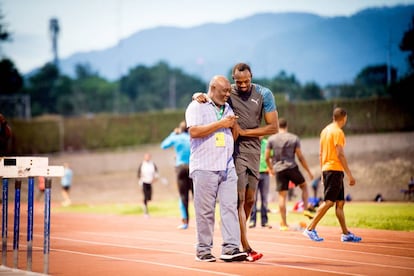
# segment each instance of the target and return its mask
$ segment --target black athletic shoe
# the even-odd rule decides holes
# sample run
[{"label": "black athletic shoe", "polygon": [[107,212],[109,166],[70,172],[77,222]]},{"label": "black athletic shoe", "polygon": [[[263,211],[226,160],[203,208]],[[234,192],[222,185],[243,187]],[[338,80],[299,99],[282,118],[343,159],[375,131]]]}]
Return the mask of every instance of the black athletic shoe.
[{"label": "black athletic shoe", "polygon": [[216,260],[216,258],[211,254],[210,253],[200,256],[196,256],[195,259],[196,261],[207,262],[215,262]]},{"label": "black athletic shoe", "polygon": [[270,224],[266,223],[267,224],[262,224],[262,227],[265,228],[272,229],[272,226]]},{"label": "black athletic shoe", "polygon": [[232,262],[237,261],[237,262],[241,261],[245,261],[247,257],[247,253],[246,252],[242,252],[237,248],[234,249],[220,256],[220,259],[226,262]]}]

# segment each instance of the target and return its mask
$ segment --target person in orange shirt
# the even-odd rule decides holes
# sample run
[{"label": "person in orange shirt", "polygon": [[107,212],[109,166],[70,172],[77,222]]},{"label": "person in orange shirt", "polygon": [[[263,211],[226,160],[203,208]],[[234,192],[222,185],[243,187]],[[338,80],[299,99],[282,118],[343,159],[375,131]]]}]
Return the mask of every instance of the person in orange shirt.
[{"label": "person in orange shirt", "polygon": [[322,175],[322,180],[324,184],[324,201],[318,209],[316,214],[302,234],[314,241],[323,241],[324,239],[319,236],[315,229],[318,223],[330,208],[335,205],[336,216],[339,222],[342,231],[341,242],[358,242],[363,239],[355,235],[348,230],[345,219],[344,210],[345,199],[344,190],[344,171],[349,179],[349,185],[353,186],[357,183],[348,166],[344,151],[345,141],[345,135],[342,129],[345,125],[347,121],[347,113],[345,109],[338,107],[333,110],[333,121],[322,130],[320,136],[320,147],[319,156]]},{"label": "person in orange shirt", "polygon": [[39,176],[38,179],[38,193],[36,197],[36,201],[39,201],[41,197],[43,197],[45,189],[45,177],[43,176]]}]

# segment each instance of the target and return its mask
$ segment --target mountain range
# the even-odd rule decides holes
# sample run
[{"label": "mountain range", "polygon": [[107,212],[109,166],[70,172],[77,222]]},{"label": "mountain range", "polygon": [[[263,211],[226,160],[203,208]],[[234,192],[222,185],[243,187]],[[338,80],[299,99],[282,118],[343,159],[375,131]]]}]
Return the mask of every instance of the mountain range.
[{"label": "mountain range", "polygon": [[407,53],[400,50],[399,45],[405,32],[409,29],[414,13],[414,5],[400,5],[395,7],[371,8],[362,10],[350,16],[332,17],[324,17],[308,13],[262,13],[221,24],[211,23],[189,28],[159,27],[139,31],[120,41],[116,46],[101,50],[77,53],[59,61],[61,69],[65,74],[74,76],[74,65],[81,63],[89,65],[102,76],[110,80],[115,80],[128,73],[130,69],[140,65],[151,66],[161,61],[167,62],[171,67],[178,68],[191,75],[196,76],[206,81],[216,74],[228,74],[235,63],[246,62],[251,65],[254,77],[262,77],[271,78],[283,71],[289,75],[293,75],[302,83],[314,81],[320,85],[350,83],[365,66],[389,64],[397,69],[400,78],[407,70]]}]

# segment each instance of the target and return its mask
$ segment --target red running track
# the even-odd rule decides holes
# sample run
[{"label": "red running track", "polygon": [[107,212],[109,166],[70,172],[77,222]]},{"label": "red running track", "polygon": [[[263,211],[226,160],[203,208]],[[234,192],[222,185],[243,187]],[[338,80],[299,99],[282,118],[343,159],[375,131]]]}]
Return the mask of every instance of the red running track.
[{"label": "red running track", "polygon": [[[359,243],[341,243],[339,227],[318,227],[318,232],[326,241],[318,243],[309,240],[299,232],[282,232],[275,228],[271,229],[258,228],[248,229],[248,238],[254,249],[264,254],[263,258],[256,262],[227,263],[219,260],[214,263],[204,263],[195,261],[194,247],[196,239],[194,221],[187,230],[176,230],[178,219],[153,217],[147,219],[141,216],[126,216],[52,213],[51,220],[51,241],[48,270],[51,275],[159,275],[281,275],[396,275],[414,275],[414,232],[407,232],[380,230],[352,229],[364,239]],[[33,272],[43,273],[43,212],[35,212],[33,250]],[[22,213],[21,222],[18,267],[21,276],[26,269],[26,218]],[[10,213],[8,240],[7,267],[13,267],[13,218]],[[219,258],[221,240],[220,229],[216,226],[213,254]],[[15,271],[9,275],[19,273]]]}]

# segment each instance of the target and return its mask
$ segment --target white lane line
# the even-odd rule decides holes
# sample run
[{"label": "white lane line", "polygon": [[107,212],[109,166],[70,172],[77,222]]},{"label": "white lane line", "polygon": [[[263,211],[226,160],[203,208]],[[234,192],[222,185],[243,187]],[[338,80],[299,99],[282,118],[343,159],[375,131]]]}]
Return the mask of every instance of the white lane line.
[{"label": "white lane line", "polygon": [[[287,255],[296,257],[334,262],[338,262],[350,264],[356,264],[360,265],[378,267],[394,269],[410,270],[414,270],[414,267],[408,267],[400,266],[388,265],[377,263],[360,262],[356,261],[348,260],[317,257],[310,256],[283,252],[283,256]],[[109,243],[105,242],[97,242],[89,241],[67,238],[57,237],[59,238],[53,237],[56,239],[69,241],[74,242],[93,244],[97,245],[101,245],[124,248],[144,250],[156,251],[168,253],[180,254],[192,256],[194,254],[183,251],[161,249],[155,249],[151,247],[145,247],[126,245]],[[265,264],[277,267],[283,266],[284,267],[314,271],[327,272],[331,272],[342,274],[350,274],[348,273],[344,273],[332,270],[327,270],[315,269],[307,267],[305,268],[298,266],[293,266],[280,264],[276,264],[267,262],[259,262]],[[172,243],[168,240],[163,240],[155,239],[159,241]],[[343,250],[338,251],[348,252],[349,251]],[[273,252],[266,252],[271,254],[275,254]],[[385,256],[378,254],[372,254],[374,255]],[[146,240],[154,240],[152,239],[143,239]],[[329,249],[328,247],[323,249]],[[357,273],[352,275],[358,275]],[[263,253],[266,253],[264,250]]]},{"label": "white lane line", "polygon": [[[382,245],[372,244],[374,242],[391,243],[397,244],[401,244],[401,240],[396,241],[379,239],[368,239],[370,240],[363,239],[363,241],[359,243],[344,243],[337,239],[337,241],[325,239],[322,244],[338,244],[338,243],[357,246],[360,247],[375,248],[393,249],[409,251],[414,251],[414,246],[412,246],[414,242],[406,242],[404,245],[407,247],[399,247],[386,245]],[[300,235],[296,236],[280,236],[277,238],[282,238],[288,240],[293,240],[293,241],[297,240],[305,242],[310,240],[303,236],[299,231]],[[272,235],[265,234],[258,237],[262,239],[267,238],[274,239],[276,236]],[[263,240],[257,240],[257,237],[248,239],[257,242],[263,242]],[[329,235],[324,235],[324,238],[328,237],[329,239]]]},{"label": "white lane line", "polygon": [[[317,260],[322,260],[355,264],[367,266],[374,266],[384,268],[410,270],[414,270],[414,267],[397,266],[393,265],[387,265],[376,263],[370,263],[338,259],[324,258],[288,253],[282,253],[286,255]],[[59,239],[77,242],[86,242],[110,246],[147,250],[156,250],[156,251],[188,255],[193,255],[193,253],[184,252],[182,251],[157,249],[145,247],[138,247],[108,243],[94,242],[73,239],[52,237],[52,239]],[[96,236],[119,238],[136,240],[155,241],[173,244],[178,243],[178,241],[164,240],[163,239],[134,237],[116,234],[116,235],[91,232],[79,232],[82,234],[88,234]],[[322,248],[325,250],[330,250],[336,252],[351,252],[355,254],[375,256],[398,259],[407,259],[413,262],[414,258],[405,256],[387,255],[376,253],[356,251],[357,250],[351,250],[328,248]],[[273,245],[280,249],[280,247],[312,248],[321,250],[321,247],[313,246],[296,245],[270,242],[266,242],[266,245]],[[259,262],[262,263],[277,267],[279,266],[288,267],[296,269],[301,269],[327,272],[330,270],[318,270],[307,268],[303,268],[295,266],[275,264],[273,263]],[[374,245],[359,243],[354,246],[363,247],[374,247]],[[389,246],[380,246],[384,248],[391,248],[402,249]],[[180,240],[180,244],[182,245],[184,241]],[[257,241],[257,243],[265,243],[262,241]],[[270,255],[275,253],[267,251]],[[266,250],[262,252],[266,254]]]},{"label": "white lane line", "polygon": [[[109,259],[150,264],[179,269],[182,269],[220,275],[237,275],[235,274],[230,274],[206,270],[191,268],[184,266],[180,266],[142,260],[130,259],[97,254],[86,253],[77,251],[64,250],[64,249],[51,248],[51,251],[71,253],[81,255],[92,256]],[[52,239],[68,241],[75,243],[83,243],[106,246],[143,250],[148,250],[169,253],[187,255],[191,256],[194,254],[183,251],[160,249],[153,249],[155,248],[126,245],[103,242],[90,241],[70,238],[58,237],[54,236]],[[393,266],[387,265],[369,263],[336,259],[316,257],[304,255],[294,254],[284,252],[282,255],[284,255],[317,260],[321,260],[354,264],[373,266],[388,268],[403,269],[414,270],[414,268],[410,267]],[[328,273],[332,273],[344,275],[360,275],[358,274],[352,274],[334,270],[316,269],[313,268],[265,262],[261,261],[260,264],[264,264],[275,267],[284,267],[301,270]],[[144,238],[134,237],[134,239],[172,243],[176,243],[169,240],[164,240],[149,238]],[[270,243],[279,246],[288,246],[292,247],[295,245],[290,245],[275,243]],[[325,248],[323,249],[347,252],[347,250]],[[385,256],[380,254],[370,253],[372,255]],[[98,236],[110,236],[112,235],[100,234]],[[115,238],[120,238],[117,236],[111,236]],[[43,249],[40,247],[33,247],[39,249]],[[295,246],[298,247],[307,247],[305,246]],[[132,239],[129,237],[123,237],[125,238]],[[322,248],[316,247],[314,247],[320,249]]]},{"label": "white lane line", "polygon": [[[131,246],[132,245],[117,244],[105,242],[101,242],[82,240],[69,238],[57,237],[53,237],[54,240],[60,240],[69,241],[75,243],[84,243],[96,245],[107,246],[121,248],[135,249],[144,250],[156,251],[168,253],[181,254],[190,255],[194,255],[194,253],[190,253],[182,251],[172,250],[160,249],[151,247]],[[50,250],[55,250],[54,248]]]},{"label": "white lane line", "polygon": [[111,256],[99,254],[94,254],[77,251],[66,250],[60,249],[52,249],[52,251],[67,253],[79,255],[89,256],[113,260],[130,262],[137,263],[156,265],[158,266],[172,268],[181,270],[185,270],[197,272],[204,273],[211,275],[213,274],[218,275],[233,276],[237,276],[240,274],[235,274],[220,272],[209,270],[202,269],[192,268],[185,266],[180,266],[163,263],[141,260],[125,258]]},{"label": "white lane line", "polygon": [[[177,241],[166,239],[142,237],[137,236],[131,237],[132,236],[106,234],[93,232],[87,233],[89,232],[83,232],[90,234],[94,236],[111,237],[116,239],[121,238],[132,240],[154,241],[172,244],[178,244],[182,245],[184,240]],[[385,254],[376,253],[359,251],[334,248],[325,248],[324,246],[323,250],[331,250],[335,252],[345,252],[343,253],[351,252],[355,254],[375,256],[399,259],[403,259],[410,260],[412,263],[414,260],[414,258],[406,256],[389,255]],[[291,248],[293,247],[300,248],[304,248],[321,249],[322,247],[302,245],[281,243],[255,240],[251,240],[250,243],[261,243],[267,246],[269,245],[273,245],[278,248],[283,247],[287,247]],[[358,247],[367,247],[365,243],[355,243],[354,245]],[[375,247],[373,246],[368,244],[368,247]],[[149,236],[154,234],[149,232]],[[394,247],[385,247],[388,248],[396,248]],[[191,245],[195,245],[192,242]],[[401,249],[400,247],[395,249]],[[267,253],[272,253],[271,251]]]},{"label": "white lane line", "polygon": [[318,272],[325,273],[333,273],[336,275],[346,275],[361,276],[365,274],[358,274],[333,270],[317,269],[306,267],[297,266],[281,264],[277,264],[266,262],[259,262],[262,264],[268,265],[276,267],[281,267],[297,269],[301,270]]},{"label": "white lane line", "polygon": [[285,255],[303,258],[328,261],[339,263],[340,262],[344,263],[361,265],[368,266],[372,266],[385,268],[389,268],[407,270],[414,270],[414,267],[398,266],[392,265],[388,265],[377,263],[374,264],[369,262],[361,262],[349,260],[326,258],[315,257],[306,255],[292,254],[283,252],[282,256],[287,256]]},{"label": "white lane line", "polygon": [[[299,248],[304,248],[321,249],[328,250],[336,252],[350,252],[356,254],[364,255],[377,256],[390,258],[403,259],[409,260],[412,262],[414,261],[414,257],[383,254],[370,252],[366,252],[354,250],[345,249],[333,248],[325,247],[311,246],[292,244],[277,243],[273,242],[263,241],[255,241],[258,243],[262,243],[266,245],[272,244],[273,245],[277,246],[279,249],[281,246],[290,248],[294,247]],[[363,243],[356,243],[352,245],[354,245],[358,247],[364,247]]]},{"label": "white lane line", "polygon": [[[117,257],[110,256],[106,255],[86,253],[77,251],[66,250],[60,249],[52,249],[51,251],[61,252],[66,253],[89,256],[97,257],[107,259],[139,263],[149,264],[178,269],[188,270],[193,271],[211,274],[233,276],[240,274],[233,274],[201,269],[190,268],[186,266],[180,266],[148,261],[133,259]],[[260,265],[265,265],[275,267],[283,267],[301,270],[317,272],[326,273],[333,273],[337,275],[346,275],[361,276],[364,274],[345,273],[340,271],[332,270],[318,269],[298,266],[279,264],[264,262],[260,261]],[[156,249],[156,251],[177,253],[182,254],[189,254],[181,251],[163,250]],[[133,247],[128,246],[128,248],[136,248],[141,249],[154,250],[153,248]],[[99,244],[95,242],[79,241],[88,243]],[[106,242],[102,244],[107,245]],[[117,247],[117,245],[113,245],[113,246]],[[118,246],[121,247],[126,247],[124,246]]]}]

